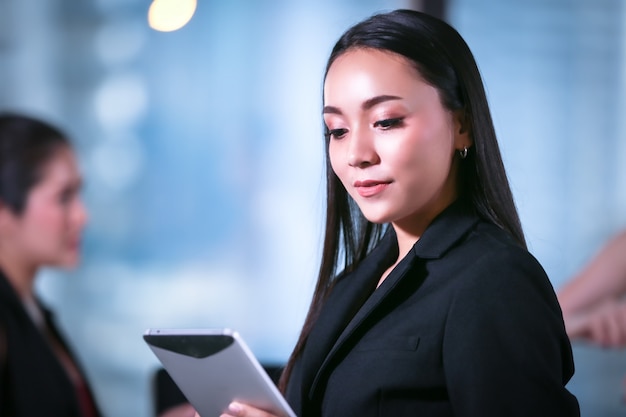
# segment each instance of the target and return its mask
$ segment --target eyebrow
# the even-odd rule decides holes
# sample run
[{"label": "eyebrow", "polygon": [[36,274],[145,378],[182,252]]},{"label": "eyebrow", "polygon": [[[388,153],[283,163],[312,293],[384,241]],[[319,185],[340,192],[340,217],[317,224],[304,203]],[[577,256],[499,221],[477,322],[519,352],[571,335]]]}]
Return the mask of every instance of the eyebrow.
[{"label": "eyebrow", "polygon": [[[363,102],[361,106],[362,110],[368,110],[377,105],[383,102],[395,100],[401,100],[402,97],[390,95],[380,95],[370,98]],[[342,114],[341,110],[337,107],[333,106],[324,106],[322,114],[336,114],[340,115]]]}]

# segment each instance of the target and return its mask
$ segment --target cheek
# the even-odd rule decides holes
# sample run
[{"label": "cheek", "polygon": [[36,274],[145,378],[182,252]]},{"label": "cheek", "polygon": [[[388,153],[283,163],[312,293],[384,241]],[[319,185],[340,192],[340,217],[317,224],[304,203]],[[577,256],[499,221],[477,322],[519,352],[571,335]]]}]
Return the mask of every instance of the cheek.
[{"label": "cheek", "polygon": [[63,217],[62,212],[57,208],[49,205],[44,207],[35,207],[33,211],[30,213],[29,224],[31,230],[38,231],[42,233],[49,233],[57,231],[63,227]]},{"label": "cheek", "polygon": [[426,181],[440,181],[448,175],[453,158],[454,149],[448,133],[440,131],[436,134],[421,134],[408,137],[401,143],[396,142],[384,147],[379,148],[382,160],[395,174],[409,181],[420,183]]},{"label": "cheek", "polygon": [[424,125],[414,131],[414,134],[409,136],[402,147],[404,151],[397,154],[398,159],[409,163],[413,160],[420,160],[435,163],[451,160],[454,152],[454,135],[450,125],[441,120],[441,123]]},{"label": "cheek", "polygon": [[343,163],[340,158],[340,146],[332,140],[328,146],[328,155],[331,167],[334,173],[342,180],[342,171]]}]

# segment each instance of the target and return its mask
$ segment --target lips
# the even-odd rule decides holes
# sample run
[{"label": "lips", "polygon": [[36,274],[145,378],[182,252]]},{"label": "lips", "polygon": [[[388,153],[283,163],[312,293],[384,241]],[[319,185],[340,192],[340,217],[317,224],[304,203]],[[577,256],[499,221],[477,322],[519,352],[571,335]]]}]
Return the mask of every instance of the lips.
[{"label": "lips", "polygon": [[386,189],[391,182],[389,181],[366,180],[364,181],[357,181],[353,184],[358,193],[362,197],[372,197],[381,193]]}]

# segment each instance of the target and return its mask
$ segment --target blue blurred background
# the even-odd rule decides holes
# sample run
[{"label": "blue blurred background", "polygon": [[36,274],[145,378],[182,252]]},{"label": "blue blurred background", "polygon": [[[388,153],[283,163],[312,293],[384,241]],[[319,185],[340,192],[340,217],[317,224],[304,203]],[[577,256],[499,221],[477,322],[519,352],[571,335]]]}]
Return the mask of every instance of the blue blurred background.
[{"label": "blue blurred background", "polygon": [[[140,337],[147,327],[230,327],[238,329],[262,362],[283,363],[293,346],[312,293],[320,244],[324,190],[322,166],[321,81],[325,60],[336,38],[350,25],[371,14],[400,7],[423,8],[425,1],[360,0],[274,1],[242,0],[200,0],[192,21],[178,31],[165,33],[147,27],[148,0],[0,0],[0,109],[21,110],[47,119],[63,127],[76,143],[86,180],[85,198],[91,215],[81,267],[72,272],[46,271],[38,282],[40,295],[56,310],[58,318],[85,364],[99,400],[108,416],[152,416],[151,378],[158,363]],[[504,158],[530,247],[558,288],[596,252],[602,243],[626,224],[626,6],[623,0],[450,0],[445,7],[446,17],[469,42],[483,74]],[[584,417],[624,416],[626,352],[574,345],[577,372],[569,387],[580,399]]]}]

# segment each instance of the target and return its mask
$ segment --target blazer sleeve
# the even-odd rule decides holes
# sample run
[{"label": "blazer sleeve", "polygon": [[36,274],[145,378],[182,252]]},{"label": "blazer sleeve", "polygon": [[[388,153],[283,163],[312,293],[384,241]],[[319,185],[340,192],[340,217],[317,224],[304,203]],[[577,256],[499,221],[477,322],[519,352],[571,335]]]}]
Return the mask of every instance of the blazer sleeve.
[{"label": "blazer sleeve", "polygon": [[552,286],[542,267],[528,252],[518,247],[504,246],[494,251],[483,254],[469,265],[458,289],[453,296],[444,332],[444,369],[454,414],[459,417],[470,416],[494,417],[509,416],[559,417],[580,416],[578,401],[565,387],[574,370],[571,346],[565,332],[561,311]]}]

